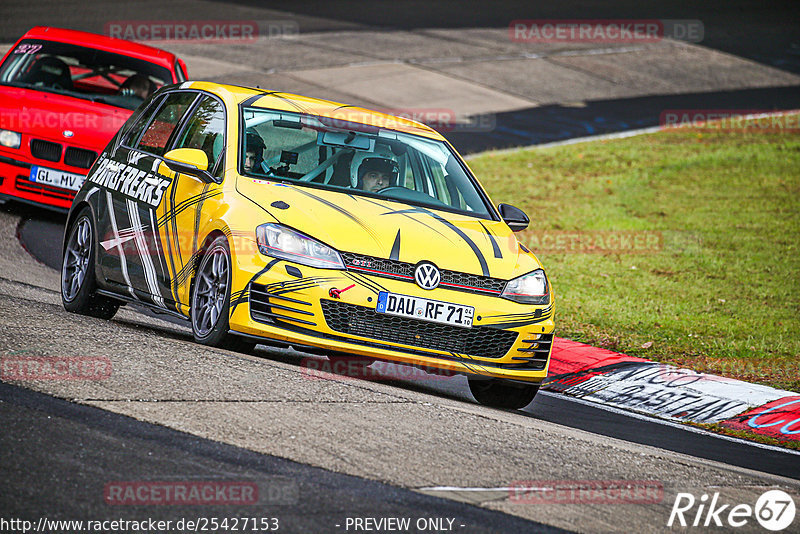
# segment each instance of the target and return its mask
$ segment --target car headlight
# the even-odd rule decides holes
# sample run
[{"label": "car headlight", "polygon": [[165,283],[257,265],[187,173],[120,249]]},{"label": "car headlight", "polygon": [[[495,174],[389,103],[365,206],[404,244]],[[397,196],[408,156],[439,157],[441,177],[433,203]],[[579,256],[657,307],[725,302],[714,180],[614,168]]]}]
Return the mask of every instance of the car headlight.
[{"label": "car headlight", "polygon": [[272,257],[284,259],[313,267],[336,269],[344,269],[344,262],[337,251],[318,241],[303,234],[278,224],[269,223],[258,226],[256,230],[257,244],[261,253]]},{"label": "car headlight", "polygon": [[20,147],[22,137],[20,133],[9,130],[0,129],[0,145],[5,147],[12,148],[16,149]]},{"label": "car headlight", "polygon": [[544,272],[541,268],[507,282],[503,291],[500,296],[519,303],[528,304],[548,304],[550,300],[548,281]]}]

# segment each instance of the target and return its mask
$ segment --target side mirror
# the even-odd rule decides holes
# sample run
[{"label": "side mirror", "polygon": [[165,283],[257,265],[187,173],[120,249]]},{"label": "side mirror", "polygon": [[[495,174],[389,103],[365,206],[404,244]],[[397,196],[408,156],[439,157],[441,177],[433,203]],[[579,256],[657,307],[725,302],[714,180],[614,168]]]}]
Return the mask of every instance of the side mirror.
[{"label": "side mirror", "polygon": [[502,219],[506,222],[513,232],[517,232],[526,229],[530,223],[528,216],[520,209],[512,205],[500,203],[498,206],[500,213]]},{"label": "side mirror", "polygon": [[163,157],[165,165],[173,171],[193,176],[207,183],[215,182],[214,178],[208,171],[209,164],[208,158],[205,152],[199,149],[187,148],[181,148],[168,151]]}]

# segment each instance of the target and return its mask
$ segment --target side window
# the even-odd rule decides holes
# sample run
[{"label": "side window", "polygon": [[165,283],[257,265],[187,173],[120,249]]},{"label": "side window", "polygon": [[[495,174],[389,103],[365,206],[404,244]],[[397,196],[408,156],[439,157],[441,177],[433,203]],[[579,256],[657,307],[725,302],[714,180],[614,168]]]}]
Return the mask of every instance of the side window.
[{"label": "side window", "polygon": [[159,156],[163,156],[172,133],[189,106],[196,97],[196,93],[189,93],[180,92],[169,94],[155,116],[153,120],[142,135],[136,148]]},{"label": "side window", "polygon": [[138,116],[129,131],[125,135],[123,142],[124,145],[129,146],[135,146],[144,128],[149,122],[152,117],[159,108],[164,99],[163,95],[157,99],[145,110]]},{"label": "side window", "polygon": [[[203,97],[183,131],[178,142],[174,148],[193,148],[202,150],[206,153],[209,163],[209,170],[213,172],[217,163],[221,158],[225,144],[225,117],[223,105],[218,101],[210,97]],[[222,169],[220,165],[217,169]]]},{"label": "side window", "polygon": [[174,63],[175,73],[176,71],[176,77],[178,82],[182,82],[187,80],[187,75],[183,68],[178,60],[177,59]]}]

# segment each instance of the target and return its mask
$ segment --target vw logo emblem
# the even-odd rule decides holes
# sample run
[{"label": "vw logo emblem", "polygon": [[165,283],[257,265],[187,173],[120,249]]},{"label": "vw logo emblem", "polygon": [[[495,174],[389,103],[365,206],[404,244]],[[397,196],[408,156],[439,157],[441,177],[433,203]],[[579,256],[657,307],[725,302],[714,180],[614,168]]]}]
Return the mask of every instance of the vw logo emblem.
[{"label": "vw logo emblem", "polygon": [[419,264],[418,264],[414,272],[414,278],[419,287],[423,289],[430,290],[434,289],[439,285],[441,278],[440,272],[436,266],[428,262],[424,262]]},{"label": "vw logo emblem", "polygon": [[69,130],[64,130],[62,133],[62,134],[65,138],[69,138],[73,137],[74,133],[73,131]]}]

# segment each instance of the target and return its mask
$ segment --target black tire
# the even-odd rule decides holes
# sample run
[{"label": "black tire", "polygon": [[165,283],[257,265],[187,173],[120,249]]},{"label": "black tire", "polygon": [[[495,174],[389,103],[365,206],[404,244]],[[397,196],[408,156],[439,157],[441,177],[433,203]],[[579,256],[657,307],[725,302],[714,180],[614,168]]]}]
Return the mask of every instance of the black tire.
[{"label": "black tire", "polygon": [[488,379],[484,377],[477,377],[469,376],[468,381],[471,393],[480,404],[496,408],[511,409],[522,409],[532,402],[539,389],[539,385],[527,384],[520,384],[500,379]]},{"label": "black tire", "polygon": [[62,261],[61,278],[61,291],[62,303],[65,309],[70,312],[105,319],[111,319],[116,313],[120,305],[118,301],[96,294],[97,284],[95,272],[96,244],[96,234],[91,211],[87,207],[81,210],[68,230]]},{"label": "black tire", "polygon": [[219,236],[209,245],[200,262],[192,288],[190,303],[190,316],[194,340],[200,344],[242,352],[251,352],[257,343],[245,338],[229,334],[229,324],[232,262],[228,242],[224,236]]}]

